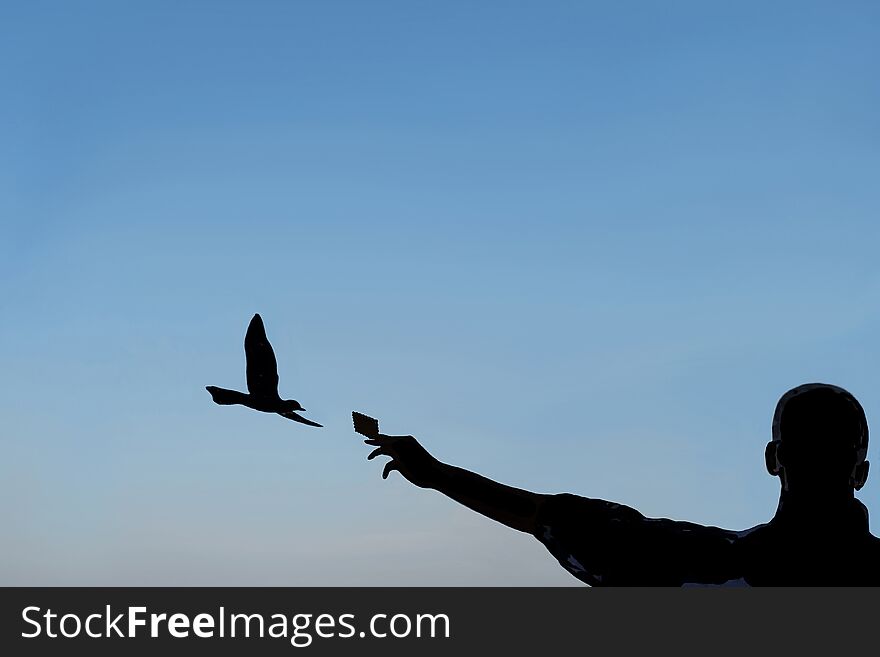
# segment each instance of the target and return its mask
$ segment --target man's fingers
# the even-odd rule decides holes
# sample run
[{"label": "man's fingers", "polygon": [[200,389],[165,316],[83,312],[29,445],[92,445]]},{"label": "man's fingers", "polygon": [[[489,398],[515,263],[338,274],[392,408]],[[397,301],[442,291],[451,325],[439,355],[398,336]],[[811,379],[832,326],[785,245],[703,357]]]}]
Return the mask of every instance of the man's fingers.
[{"label": "man's fingers", "polygon": [[367,456],[367,460],[371,460],[377,456],[388,453],[386,451],[385,453],[385,448],[380,446],[381,447],[378,447],[374,450]]},{"label": "man's fingers", "polygon": [[411,439],[414,437],[407,435],[396,435],[378,434],[372,438],[389,441],[395,441],[407,439]]},{"label": "man's fingers", "polygon": [[397,461],[392,460],[385,464],[383,471],[382,478],[386,480],[391,471],[396,470],[400,472]]},{"label": "man's fingers", "polygon": [[384,445],[396,443],[408,437],[404,436],[391,436],[380,434],[364,440],[364,444],[375,445]]}]

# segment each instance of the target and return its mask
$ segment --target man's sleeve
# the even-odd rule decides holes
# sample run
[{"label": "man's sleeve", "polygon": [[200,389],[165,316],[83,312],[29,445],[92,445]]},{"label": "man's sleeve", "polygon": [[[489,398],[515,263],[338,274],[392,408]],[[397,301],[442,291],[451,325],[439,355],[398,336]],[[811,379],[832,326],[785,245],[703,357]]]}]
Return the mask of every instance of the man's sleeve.
[{"label": "man's sleeve", "polygon": [[539,509],[535,535],[563,567],[579,579],[593,586],[681,586],[687,584],[721,584],[741,577],[733,546],[737,536],[736,532],[684,522],[665,519],[649,519],[630,507],[602,500],[585,498],[569,494],[548,496]]}]

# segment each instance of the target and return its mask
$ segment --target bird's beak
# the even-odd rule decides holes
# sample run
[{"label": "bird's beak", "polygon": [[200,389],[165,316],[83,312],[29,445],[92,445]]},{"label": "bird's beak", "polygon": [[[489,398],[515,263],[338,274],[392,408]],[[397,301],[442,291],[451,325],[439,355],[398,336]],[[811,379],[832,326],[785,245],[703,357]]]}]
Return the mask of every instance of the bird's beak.
[{"label": "bird's beak", "polygon": [[306,409],[301,407],[299,410],[302,411],[306,411]]}]

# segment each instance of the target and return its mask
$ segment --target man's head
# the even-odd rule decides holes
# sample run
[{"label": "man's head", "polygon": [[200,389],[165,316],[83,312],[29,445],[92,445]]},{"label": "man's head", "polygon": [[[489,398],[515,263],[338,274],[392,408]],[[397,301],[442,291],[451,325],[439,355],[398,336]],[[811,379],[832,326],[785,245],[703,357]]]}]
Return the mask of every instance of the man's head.
[{"label": "man's head", "polygon": [[858,490],[864,485],[868,472],[867,452],[868,428],[864,412],[858,401],[846,390],[829,384],[813,383],[796,387],[783,395],[777,405],[772,426],[772,440],[765,449],[766,466],[770,474],[780,476],[784,491],[792,491],[803,494],[827,495],[849,490]]}]

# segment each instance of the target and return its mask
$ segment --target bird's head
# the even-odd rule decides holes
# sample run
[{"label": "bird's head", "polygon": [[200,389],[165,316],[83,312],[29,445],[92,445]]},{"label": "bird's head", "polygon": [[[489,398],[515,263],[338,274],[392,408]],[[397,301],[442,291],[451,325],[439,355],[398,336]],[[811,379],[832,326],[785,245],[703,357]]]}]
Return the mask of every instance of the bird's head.
[{"label": "bird's head", "polygon": [[294,400],[282,400],[281,404],[281,408],[282,412],[301,411],[305,411],[298,401]]}]

